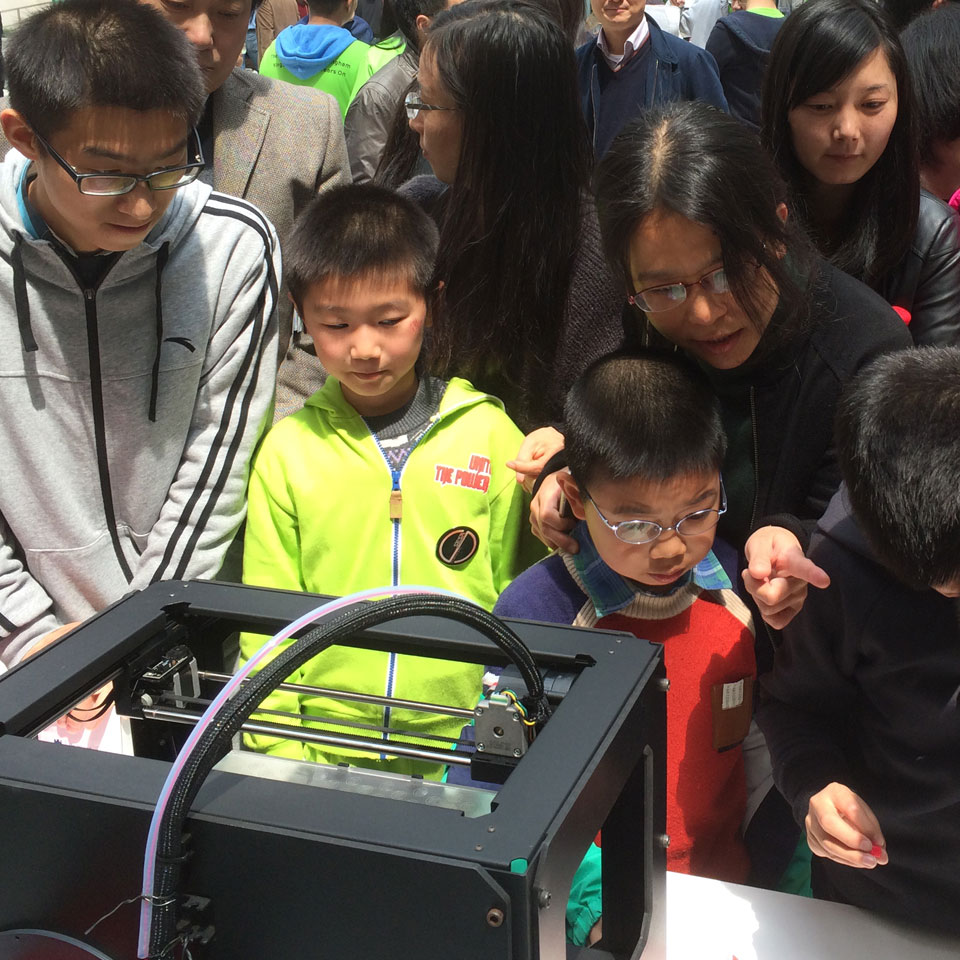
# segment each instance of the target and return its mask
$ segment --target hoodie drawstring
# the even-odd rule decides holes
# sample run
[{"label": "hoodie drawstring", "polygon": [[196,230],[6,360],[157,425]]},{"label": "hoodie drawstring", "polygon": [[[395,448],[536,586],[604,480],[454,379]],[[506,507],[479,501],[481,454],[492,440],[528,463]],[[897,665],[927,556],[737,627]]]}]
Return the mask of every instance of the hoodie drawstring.
[{"label": "hoodie drawstring", "polygon": [[23,235],[17,232],[14,236],[14,243],[11,261],[13,276],[15,306],[22,345],[24,352],[35,352],[39,348],[33,335],[30,316],[30,310],[21,248],[23,241]]},{"label": "hoodie drawstring", "polygon": [[159,383],[159,374],[163,334],[162,297],[162,272],[169,257],[169,240],[163,244],[158,252],[156,264],[155,300],[156,322],[156,341],[154,361],[152,371],[150,403],[149,408],[149,418],[151,422],[156,422],[156,413]]}]

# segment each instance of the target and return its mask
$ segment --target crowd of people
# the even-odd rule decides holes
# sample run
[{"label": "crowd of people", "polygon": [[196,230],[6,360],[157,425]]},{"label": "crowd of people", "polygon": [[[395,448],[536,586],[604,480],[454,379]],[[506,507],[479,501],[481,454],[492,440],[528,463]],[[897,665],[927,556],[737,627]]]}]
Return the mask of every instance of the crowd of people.
[{"label": "crowd of people", "polygon": [[[662,646],[667,675],[667,815],[670,869],[844,901],[959,934],[954,863],[960,854],[960,5],[866,0],[736,0],[725,17],[702,8],[691,40],[675,35],[638,0],[591,0],[590,32],[579,0],[370,0],[359,17],[356,1],[64,0],[26,20],[8,43],[0,222],[0,672],[13,668],[126,594],[163,579],[214,578],[331,595],[409,583],[448,589],[504,616],[626,631]],[[390,753],[390,742],[454,743],[461,731],[451,717],[283,690],[264,706],[310,729],[383,728],[376,754],[257,735],[246,744],[270,754],[441,778],[446,769]],[[300,668],[297,683],[471,709],[496,679],[474,665],[342,647]],[[568,908],[568,934],[579,944],[602,937],[600,845],[586,851]],[[100,715],[106,693],[98,690],[71,715]],[[243,633],[239,656],[252,658],[263,638]]]}]

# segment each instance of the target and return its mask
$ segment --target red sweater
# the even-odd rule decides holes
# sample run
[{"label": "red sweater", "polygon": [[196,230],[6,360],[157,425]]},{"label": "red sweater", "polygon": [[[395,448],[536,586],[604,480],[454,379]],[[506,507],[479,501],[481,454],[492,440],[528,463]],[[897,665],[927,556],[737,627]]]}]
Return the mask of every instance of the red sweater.
[{"label": "red sweater", "polygon": [[721,751],[714,747],[711,689],[714,685],[733,684],[745,678],[756,679],[754,640],[748,612],[732,591],[701,591],[691,584],[671,597],[641,597],[622,612],[601,618],[592,625],[600,628],[628,631],[663,646],[666,673],[671,685],[667,697],[667,831],[672,839],[666,855],[669,870],[728,881],[745,882],[751,867],[740,831],[747,802],[742,752],[738,745]]},{"label": "red sweater", "polygon": [[[495,613],[624,631],[663,645],[666,673],[671,685],[667,697],[667,830],[671,838],[667,859],[668,870],[744,883],[751,867],[741,833],[747,800],[742,749],[737,742],[746,734],[752,712],[752,688],[756,673],[752,619],[743,601],[730,589],[706,590],[691,582],[667,597],[638,592],[626,608],[599,619],[582,585],[571,557],[558,554],[524,572],[502,594]],[[726,749],[715,747],[715,718],[732,729],[717,745],[734,744]],[[725,684],[728,708],[721,710]],[[716,685],[717,710],[710,701]],[[740,694],[744,703],[738,711],[735,706]]]}]

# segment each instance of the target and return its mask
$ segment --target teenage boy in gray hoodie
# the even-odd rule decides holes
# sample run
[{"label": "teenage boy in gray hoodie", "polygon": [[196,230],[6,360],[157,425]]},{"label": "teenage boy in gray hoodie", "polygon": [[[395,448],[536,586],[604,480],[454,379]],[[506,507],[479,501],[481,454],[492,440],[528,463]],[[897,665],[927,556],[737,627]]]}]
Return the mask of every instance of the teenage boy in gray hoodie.
[{"label": "teenage boy in gray hoodie", "polygon": [[58,628],[87,617],[129,592],[159,580],[214,576],[243,518],[249,459],[271,406],[275,365],[278,248],[275,230],[256,208],[195,182],[203,163],[195,130],[205,99],[203,79],[188,39],[149,6],[125,0],[65,0],[28,19],[7,48],[11,108],[0,113],[3,132],[14,148],[0,166],[0,496],[0,668],[14,664]]}]

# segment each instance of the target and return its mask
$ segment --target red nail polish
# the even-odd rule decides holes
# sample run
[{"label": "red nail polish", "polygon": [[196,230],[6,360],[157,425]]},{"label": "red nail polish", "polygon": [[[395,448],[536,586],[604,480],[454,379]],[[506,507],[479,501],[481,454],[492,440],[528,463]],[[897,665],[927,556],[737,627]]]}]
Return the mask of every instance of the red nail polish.
[{"label": "red nail polish", "polygon": [[872,846],[870,853],[874,858],[879,859],[883,851],[883,848],[876,844]]}]

